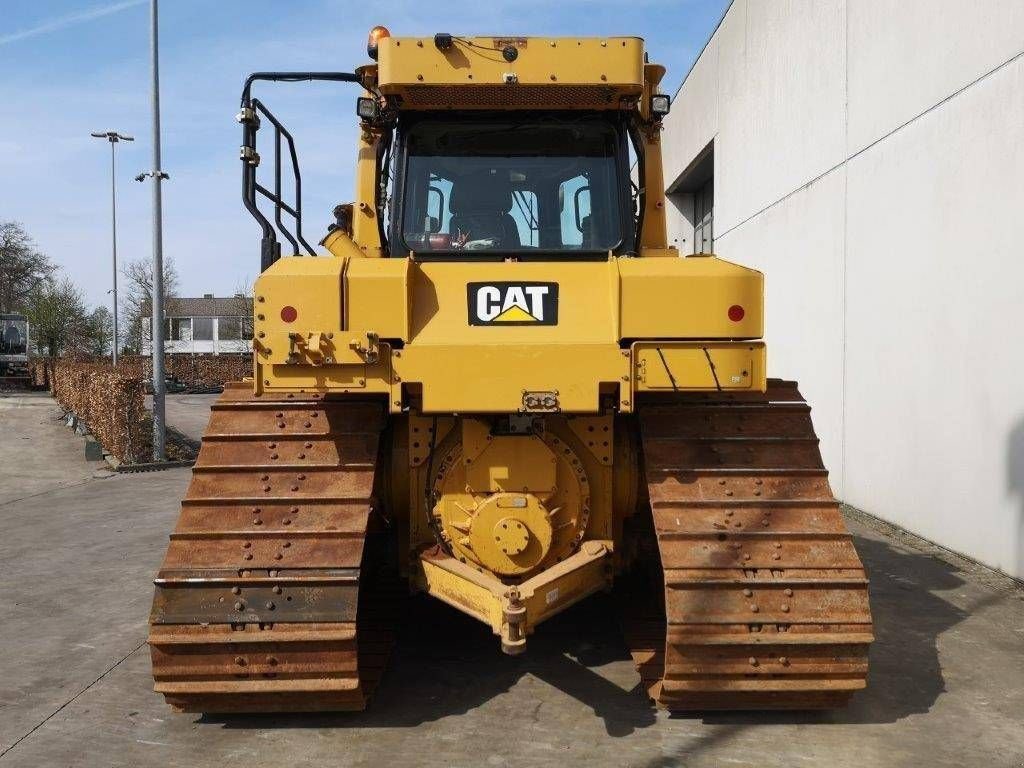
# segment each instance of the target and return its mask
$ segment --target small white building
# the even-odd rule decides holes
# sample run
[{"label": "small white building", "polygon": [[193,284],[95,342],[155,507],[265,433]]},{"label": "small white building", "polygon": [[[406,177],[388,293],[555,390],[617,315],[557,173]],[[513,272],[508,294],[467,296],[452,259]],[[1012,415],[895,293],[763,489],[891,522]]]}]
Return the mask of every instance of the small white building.
[{"label": "small white building", "polygon": [[[209,293],[200,298],[173,297],[165,300],[164,317],[165,354],[243,354],[252,352],[252,299],[240,295],[218,298]],[[143,328],[142,355],[151,355],[149,334],[150,318],[144,317]]]},{"label": "small white building", "polygon": [[1014,332],[1024,301],[1024,2],[1008,0],[961,3],[948,0],[734,0],[677,93],[664,133],[667,183],[672,203],[671,238],[684,254],[709,251],[766,273],[769,375],[797,379],[810,402],[834,489],[846,502],[985,563],[1024,578],[1024,345]]}]

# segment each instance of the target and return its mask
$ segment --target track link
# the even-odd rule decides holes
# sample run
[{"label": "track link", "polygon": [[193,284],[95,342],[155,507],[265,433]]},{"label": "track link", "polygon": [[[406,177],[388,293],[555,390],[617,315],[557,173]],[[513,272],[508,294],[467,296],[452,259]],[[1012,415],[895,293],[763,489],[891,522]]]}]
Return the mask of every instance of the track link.
[{"label": "track link", "polygon": [[385,422],[381,405],[366,402],[326,401],[320,395],[299,393],[256,398],[249,382],[230,383],[214,406],[179,519],[157,577],[149,637],[155,687],[175,710],[194,712],[361,710],[382,674],[391,643],[391,625],[398,588],[387,567],[387,541],[372,535],[371,512],[379,438]]},{"label": "track link", "polygon": [[635,525],[640,564],[661,564],[648,571],[650,602],[630,600],[626,610],[625,633],[645,687],[657,704],[671,710],[756,709],[810,709],[840,706],[866,682],[868,646],[873,639],[865,572],[830,489],[806,403],[794,383],[770,380],[767,394],[683,394],[641,407],[640,430],[652,517]]}]

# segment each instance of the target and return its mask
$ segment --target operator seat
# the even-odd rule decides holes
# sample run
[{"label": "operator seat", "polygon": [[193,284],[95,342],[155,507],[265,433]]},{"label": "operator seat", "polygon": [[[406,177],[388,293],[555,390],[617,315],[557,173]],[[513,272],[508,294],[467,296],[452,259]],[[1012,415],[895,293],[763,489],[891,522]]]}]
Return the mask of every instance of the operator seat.
[{"label": "operator seat", "polygon": [[460,232],[468,234],[469,240],[496,238],[498,248],[517,248],[521,246],[518,226],[509,212],[513,205],[512,189],[511,184],[490,174],[479,174],[458,179],[453,185],[449,204],[452,214],[448,231],[454,236]]}]

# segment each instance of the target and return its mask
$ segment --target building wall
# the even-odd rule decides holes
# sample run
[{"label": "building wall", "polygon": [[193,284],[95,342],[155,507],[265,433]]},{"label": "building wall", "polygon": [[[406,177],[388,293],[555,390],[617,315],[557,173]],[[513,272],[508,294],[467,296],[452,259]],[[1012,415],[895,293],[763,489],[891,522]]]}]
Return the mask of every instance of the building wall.
[{"label": "building wall", "polygon": [[[181,339],[173,339],[165,338],[164,343],[165,354],[247,354],[252,352],[252,340],[234,338],[220,338],[222,318],[210,318],[213,322],[213,339],[208,340],[191,338],[191,331],[186,331]],[[141,346],[141,355],[151,355],[149,332],[150,318],[144,317],[142,324],[144,335]],[[193,322],[197,318],[190,318]]]},{"label": "building wall", "polygon": [[[665,129],[666,178],[672,191],[693,159],[713,141],[715,253],[766,273],[770,375],[798,379],[812,406],[834,489],[843,500],[1018,577],[1024,577],[1024,352],[1013,331],[1024,295],[1024,22],[1024,2],[993,0],[970,4],[939,0],[735,0],[677,95]],[[669,233],[684,253],[692,252],[692,228],[687,221],[687,195],[677,194]]]}]

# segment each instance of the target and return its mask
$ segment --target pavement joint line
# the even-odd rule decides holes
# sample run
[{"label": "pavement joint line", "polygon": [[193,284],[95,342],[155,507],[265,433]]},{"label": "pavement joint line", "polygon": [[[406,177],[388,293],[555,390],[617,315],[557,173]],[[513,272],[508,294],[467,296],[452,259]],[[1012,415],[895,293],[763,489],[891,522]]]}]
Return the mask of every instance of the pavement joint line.
[{"label": "pavement joint line", "polygon": [[145,646],[148,642],[145,638],[142,642],[108,668],[68,700],[38,723],[27,732],[18,738],[8,747],[0,752],[0,760],[22,742],[31,736],[53,718],[94,686],[131,656]]},{"label": "pavement joint line", "polygon": [[90,477],[84,479],[79,482],[48,489],[23,497],[2,502],[0,502],[0,508],[8,505],[35,498],[59,491],[67,489],[79,487],[99,479],[109,479],[103,478]]}]

